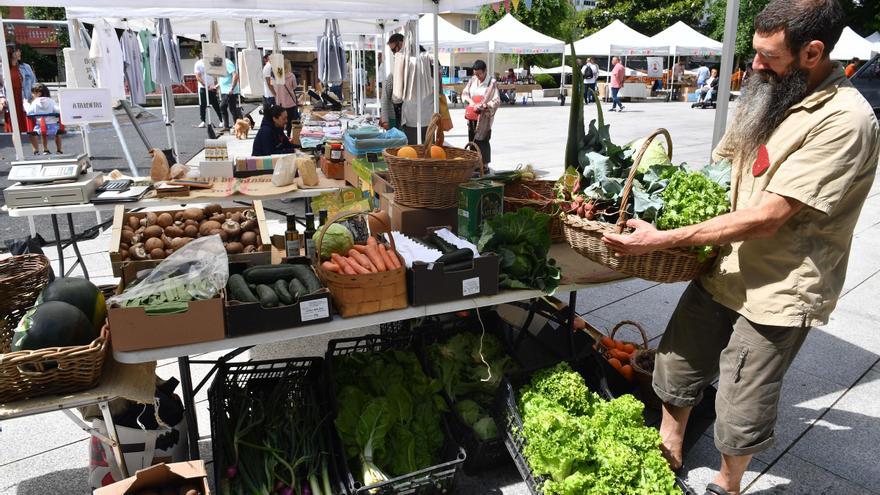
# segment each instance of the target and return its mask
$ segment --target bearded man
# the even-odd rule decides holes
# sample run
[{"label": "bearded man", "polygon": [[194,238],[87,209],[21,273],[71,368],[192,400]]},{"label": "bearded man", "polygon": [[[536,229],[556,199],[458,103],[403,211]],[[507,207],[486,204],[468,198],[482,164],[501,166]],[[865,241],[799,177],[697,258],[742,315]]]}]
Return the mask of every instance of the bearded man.
[{"label": "bearded man", "polygon": [[664,402],[661,430],[662,448],[673,470],[681,467],[683,437],[691,408],[700,400],[702,391],[719,376],[714,442],[721,455],[721,468],[705,495],[739,494],[741,479],[753,455],[770,447],[773,441],[782,380],[811,327],[826,324],[836,304],[844,282],[853,230],[873,181],[880,151],[880,131],[870,106],[845,77],[842,67],[828,58],[844,27],[844,13],[837,0],[772,0],[755,19],[753,75],[745,85],[732,125],[713,154],[714,160],[732,160],[731,212],[700,224],[663,232],[644,222],[631,219],[632,234],[606,236],[604,240],[619,255],[635,255],[666,248],[710,245],[722,247],[712,270],[685,290],[659,346],[652,387]]}]

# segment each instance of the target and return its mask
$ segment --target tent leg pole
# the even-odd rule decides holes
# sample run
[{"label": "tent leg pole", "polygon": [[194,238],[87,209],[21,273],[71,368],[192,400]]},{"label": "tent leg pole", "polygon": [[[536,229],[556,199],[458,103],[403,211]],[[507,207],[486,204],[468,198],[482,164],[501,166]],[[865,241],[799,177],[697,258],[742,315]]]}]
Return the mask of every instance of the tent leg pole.
[{"label": "tent leg pole", "polygon": [[433,90],[434,96],[434,113],[438,113],[439,109],[440,87],[439,54],[438,26],[439,22],[439,2],[434,1],[433,4],[433,50],[434,54],[433,65],[433,72],[434,86]]},{"label": "tent leg pole", "polygon": [[737,34],[738,17],[740,0],[729,0],[727,4],[722,56],[720,72],[719,87],[713,134],[712,149],[716,147],[724,134],[726,129],[730,92],[731,75],[733,63],[736,34]]},{"label": "tent leg pole", "polygon": [[419,45],[418,40],[420,39],[419,24],[416,20],[415,25],[415,56],[417,63],[415,64],[416,70],[415,80],[417,81],[416,87],[417,115],[417,121],[415,126],[417,138],[417,144],[419,145],[423,144],[421,129],[422,120],[422,101],[421,86],[418,82],[422,76],[421,71],[422,67],[419,58],[420,58]]},{"label": "tent leg pole", "polygon": [[121,129],[118,119],[114,113],[112,120],[112,124],[116,133],[126,160],[133,177],[139,177],[138,173]]}]

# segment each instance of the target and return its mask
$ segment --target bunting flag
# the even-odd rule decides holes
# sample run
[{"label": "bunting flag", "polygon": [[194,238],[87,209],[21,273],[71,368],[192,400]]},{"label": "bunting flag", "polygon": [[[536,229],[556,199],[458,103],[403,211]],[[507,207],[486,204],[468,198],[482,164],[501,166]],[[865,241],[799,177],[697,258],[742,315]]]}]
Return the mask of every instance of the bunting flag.
[{"label": "bunting flag", "polygon": [[493,2],[491,5],[495,13],[499,13],[500,11],[500,6],[501,6],[500,2]]},{"label": "bunting flag", "polygon": [[524,0],[526,8],[530,10],[531,9],[533,4],[533,0]]},{"label": "bunting flag", "polygon": [[513,9],[518,10],[518,6],[520,2],[520,0],[512,0]]},{"label": "bunting flag", "polygon": [[505,11],[509,13],[511,10],[511,5],[510,0],[504,0],[504,5]]}]

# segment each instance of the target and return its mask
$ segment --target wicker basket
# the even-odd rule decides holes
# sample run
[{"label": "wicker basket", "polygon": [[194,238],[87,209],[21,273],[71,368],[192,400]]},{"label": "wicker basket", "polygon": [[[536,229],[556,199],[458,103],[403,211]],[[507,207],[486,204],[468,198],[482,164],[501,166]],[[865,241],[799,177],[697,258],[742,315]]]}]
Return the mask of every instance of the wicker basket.
[{"label": "wicker basket", "polygon": [[[612,339],[614,339],[619,330],[625,326],[631,326],[637,329],[642,339],[642,343],[639,343],[631,341],[619,340],[624,343],[633,345],[637,351],[649,349],[649,339],[642,325],[634,321],[628,320],[623,320],[614,326],[608,336]],[[609,349],[600,341],[597,345],[604,356],[608,357],[608,353]]]},{"label": "wicker basket", "polygon": [[476,145],[469,142],[465,149],[442,146],[446,154],[446,159],[430,159],[430,148],[434,142],[442,142],[442,131],[439,127],[440,114],[435,114],[427,130],[425,144],[411,146],[421,158],[416,159],[397,157],[400,147],[383,150],[383,156],[390,172],[395,194],[395,202],[409,207],[438,209],[453,208],[458,205],[457,189],[459,184],[466,182],[472,178],[475,171],[483,172],[482,157]]},{"label": "wicker basket", "polygon": [[[347,275],[330,271],[317,262],[315,268],[320,279],[329,290],[336,310],[343,317],[348,317],[375,313],[388,310],[407,308],[406,270],[403,264],[400,268],[383,272],[369,274]],[[320,253],[322,240],[329,225],[353,216],[364,214],[360,212],[342,212],[323,225],[315,244],[315,250]],[[388,232],[391,247],[396,252],[393,236]],[[369,215],[380,222],[384,222],[380,216],[370,213]]]},{"label": "wicker basket", "polygon": [[88,345],[50,348],[31,351],[19,351],[0,355],[0,403],[7,403],[49,394],[68,393],[87,389],[96,386],[100,380],[109,342],[109,329],[105,325],[97,338]]},{"label": "wicker basket", "polygon": [[662,402],[656,393],[653,388],[653,363],[650,367],[646,367],[639,364],[640,359],[649,355],[652,363],[656,354],[656,349],[640,349],[635,352],[630,361],[633,371],[641,393],[641,397],[645,405],[654,409],[658,409],[662,406]]},{"label": "wicker basket", "polygon": [[550,231],[552,242],[562,242],[566,240],[563,229],[563,223],[560,214],[562,210],[561,201],[557,199],[554,189],[557,181],[547,180],[521,180],[504,184],[504,212],[514,212],[524,207],[528,207],[551,216]]},{"label": "wicker basket", "polygon": [[19,321],[28,309],[33,306],[40,293],[49,282],[50,264],[48,258],[40,254],[26,254],[0,260],[0,319],[0,355],[9,352],[13,333]]},{"label": "wicker basket", "polygon": [[677,248],[660,250],[640,255],[616,257],[613,250],[602,241],[604,235],[614,233],[618,234],[623,233],[626,222],[626,206],[629,200],[635,175],[643,155],[654,138],[662,134],[666,138],[669,158],[673,155],[670,134],[664,129],[658,129],[649,136],[639,150],[624,186],[619,217],[616,225],[595,220],[588,220],[571,214],[563,216],[563,228],[567,242],[579,254],[616,271],[647,280],[665,283],[688,281],[695,279],[711,266],[713,259],[699,260],[697,253],[688,248]]}]

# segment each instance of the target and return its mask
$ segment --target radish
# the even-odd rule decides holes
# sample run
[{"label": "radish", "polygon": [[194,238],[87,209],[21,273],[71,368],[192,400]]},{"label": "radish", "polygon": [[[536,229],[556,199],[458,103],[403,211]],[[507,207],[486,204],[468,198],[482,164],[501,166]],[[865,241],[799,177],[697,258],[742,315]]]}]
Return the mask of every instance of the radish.
[{"label": "radish", "polygon": [[236,477],[237,475],[237,469],[238,469],[236,464],[235,464],[228,466],[226,470],[226,478],[228,479],[232,479]]}]

